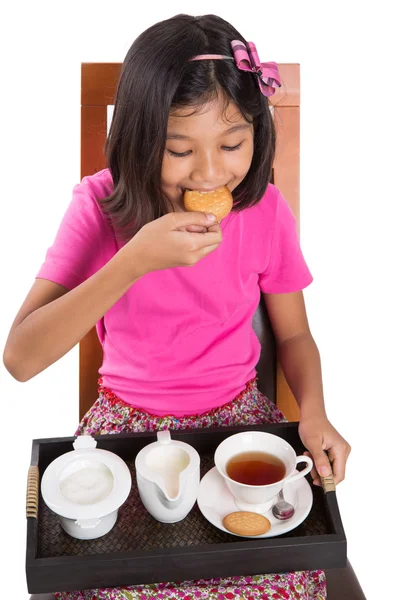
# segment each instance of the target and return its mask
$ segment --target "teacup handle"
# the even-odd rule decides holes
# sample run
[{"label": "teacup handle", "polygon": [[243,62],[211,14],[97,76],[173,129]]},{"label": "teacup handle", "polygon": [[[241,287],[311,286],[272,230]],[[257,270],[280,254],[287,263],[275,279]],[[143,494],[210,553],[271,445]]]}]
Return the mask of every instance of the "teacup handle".
[{"label": "teacup handle", "polygon": [[302,456],[297,456],[296,461],[296,465],[302,462],[307,463],[307,466],[303,470],[296,473],[285,479],[285,484],[295,481],[308,474],[312,470],[313,466],[313,462],[310,457],[305,455],[300,455]]}]

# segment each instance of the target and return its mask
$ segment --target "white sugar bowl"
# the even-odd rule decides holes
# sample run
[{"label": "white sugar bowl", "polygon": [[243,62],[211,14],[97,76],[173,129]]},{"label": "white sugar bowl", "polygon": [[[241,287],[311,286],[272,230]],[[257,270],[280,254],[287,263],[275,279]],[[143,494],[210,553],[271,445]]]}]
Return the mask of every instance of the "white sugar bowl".
[{"label": "white sugar bowl", "polygon": [[125,462],[114,453],[96,448],[97,442],[89,435],[84,435],[77,438],[73,444],[74,450],[64,454],[53,461],[44,472],[41,482],[41,494],[47,506],[58,515],[63,529],[72,537],[85,540],[98,538],[108,533],[116,523],[119,509],[126,500],[131,490],[131,474]]}]

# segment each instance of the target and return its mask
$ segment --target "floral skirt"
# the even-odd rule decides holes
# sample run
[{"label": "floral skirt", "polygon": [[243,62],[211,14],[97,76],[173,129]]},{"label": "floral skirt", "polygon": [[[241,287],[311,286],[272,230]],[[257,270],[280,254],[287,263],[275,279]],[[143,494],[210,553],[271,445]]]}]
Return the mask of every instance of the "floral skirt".
[{"label": "floral skirt", "polygon": [[[326,583],[324,571],[304,571],[284,574],[268,574],[252,576],[238,576],[227,578],[140,585],[118,588],[96,589],[73,592],[59,592],[54,595],[59,600],[147,600],[151,599],[168,600],[261,600],[281,599],[292,600],[326,600]],[[148,414],[125,403],[114,395],[112,391],[104,387],[99,378],[99,397],[80,423],[76,435],[89,434],[93,435],[132,432],[157,431],[163,429],[185,429],[239,425],[247,424],[251,425],[281,422],[286,420],[281,411],[258,390],[256,380],[249,381],[243,391],[231,402],[204,414],[193,416],[175,417],[170,415],[161,417]]]}]

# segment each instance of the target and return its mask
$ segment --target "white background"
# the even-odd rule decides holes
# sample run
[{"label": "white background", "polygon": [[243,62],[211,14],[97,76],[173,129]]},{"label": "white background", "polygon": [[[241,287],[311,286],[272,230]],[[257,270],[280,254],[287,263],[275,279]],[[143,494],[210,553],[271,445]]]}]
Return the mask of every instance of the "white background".
[{"label": "white background", "polygon": [[[411,3],[269,1],[244,3],[213,0],[183,1],[164,9],[161,3],[100,0],[81,3],[17,2],[4,13],[1,41],[1,289],[0,344],[2,349],[11,323],[34,278],[79,179],[80,62],[121,61],[138,34],[156,21],[184,12],[197,15],[213,12],[232,22],[247,39],[256,42],[262,61],[301,63],[301,234],[303,250],[315,280],[305,294],[311,327],[322,356],[325,396],[330,420],[353,446],[345,481],[338,487],[338,499],[348,541],[348,554],[369,600],[419,598],[414,572],[409,580],[408,569],[417,566],[417,547],[410,547],[417,521],[413,483],[417,466],[415,447],[418,396],[417,373],[417,232],[418,108],[416,26]],[[24,565],[26,477],[33,438],[72,435],[78,422],[78,353],[76,349],[27,384],[18,383],[1,367],[1,450],[2,554],[1,598],[27,599]]]}]

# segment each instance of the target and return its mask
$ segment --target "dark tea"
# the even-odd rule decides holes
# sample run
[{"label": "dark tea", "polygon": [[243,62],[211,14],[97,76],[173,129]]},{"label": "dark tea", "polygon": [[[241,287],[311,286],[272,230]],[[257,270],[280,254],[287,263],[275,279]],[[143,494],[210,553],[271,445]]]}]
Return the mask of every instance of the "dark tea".
[{"label": "dark tea", "polygon": [[249,485],[266,485],[278,482],[284,478],[286,471],[285,464],[278,458],[266,452],[256,452],[255,451],[241,453],[233,457],[227,462],[226,469],[227,475],[233,480],[237,482]]}]

